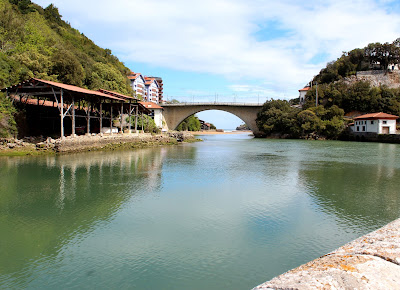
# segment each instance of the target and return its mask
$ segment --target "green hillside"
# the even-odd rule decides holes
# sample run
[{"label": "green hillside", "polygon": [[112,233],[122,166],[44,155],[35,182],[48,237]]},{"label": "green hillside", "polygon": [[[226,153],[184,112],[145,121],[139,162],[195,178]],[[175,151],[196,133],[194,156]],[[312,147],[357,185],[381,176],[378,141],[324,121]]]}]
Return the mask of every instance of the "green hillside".
[{"label": "green hillside", "polygon": [[[306,102],[300,109],[290,106],[299,102],[298,98],[288,101],[274,100],[266,102],[257,119],[258,128],[267,136],[276,135],[286,135],[292,138],[317,138],[321,137],[331,139],[339,138],[346,133],[346,123],[350,122],[349,118],[344,119],[344,114],[383,112],[400,116],[400,91],[399,72],[389,72],[389,66],[400,64],[400,38],[391,43],[371,43],[367,47],[355,49],[349,52],[344,52],[342,56],[335,61],[330,62],[310,81],[315,85],[307,92]],[[380,78],[393,79],[395,85],[391,88],[382,84],[378,86],[372,84],[368,81],[355,78],[357,71],[380,70]],[[316,102],[318,89],[318,107]]]},{"label": "green hillside", "polygon": [[57,8],[51,4],[44,9],[28,0],[0,0],[0,89],[32,77],[60,82],[92,89],[102,88],[119,92],[125,94],[132,95],[132,90],[126,77],[130,70],[112,54],[110,49],[102,49],[77,30],[71,27],[69,23],[63,21]]}]

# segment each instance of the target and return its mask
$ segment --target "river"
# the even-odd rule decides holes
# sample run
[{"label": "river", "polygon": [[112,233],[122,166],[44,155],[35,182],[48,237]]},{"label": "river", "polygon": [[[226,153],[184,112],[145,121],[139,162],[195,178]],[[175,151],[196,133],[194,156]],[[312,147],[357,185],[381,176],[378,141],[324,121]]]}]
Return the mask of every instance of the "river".
[{"label": "river", "polygon": [[384,225],[400,216],[400,145],[388,144],[327,141],[281,140],[254,139],[244,134],[203,136],[204,142],[143,149],[133,151],[95,152],[54,156],[24,157],[0,157],[0,288],[55,289],[249,289],[273,277],[322,255],[358,237]]}]

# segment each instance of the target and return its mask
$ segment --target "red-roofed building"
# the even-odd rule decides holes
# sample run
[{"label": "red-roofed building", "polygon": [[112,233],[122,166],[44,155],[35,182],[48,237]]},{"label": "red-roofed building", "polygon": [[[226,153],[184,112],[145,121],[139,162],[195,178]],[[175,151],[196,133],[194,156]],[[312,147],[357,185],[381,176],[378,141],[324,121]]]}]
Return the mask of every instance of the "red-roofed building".
[{"label": "red-roofed building", "polygon": [[396,121],[399,117],[395,115],[392,115],[381,112],[377,113],[374,113],[362,115],[354,118],[355,122],[353,131],[356,133],[367,133],[388,134],[396,134]]},{"label": "red-roofed building", "polygon": [[304,87],[304,88],[299,90],[299,104],[302,105],[305,103],[305,97],[307,93],[311,88],[308,86]]},{"label": "red-roofed building", "polygon": [[161,129],[162,129],[163,125],[163,113],[162,115],[163,108],[157,104],[153,102],[139,102],[139,103],[152,113],[148,116],[152,117],[155,122],[156,126]]}]

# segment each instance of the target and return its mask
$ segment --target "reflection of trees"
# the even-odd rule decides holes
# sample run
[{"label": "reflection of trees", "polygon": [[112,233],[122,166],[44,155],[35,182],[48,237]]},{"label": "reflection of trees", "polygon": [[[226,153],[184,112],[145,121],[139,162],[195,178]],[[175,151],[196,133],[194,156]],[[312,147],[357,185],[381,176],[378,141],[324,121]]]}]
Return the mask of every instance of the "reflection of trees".
[{"label": "reflection of trees", "polygon": [[133,151],[109,152],[100,152],[74,155],[50,156],[33,159],[21,158],[5,158],[0,160],[0,237],[0,247],[2,251],[0,262],[0,276],[18,272],[34,260],[40,257],[54,257],[69,240],[79,235],[85,235],[96,227],[97,223],[111,220],[118,210],[130,199],[158,189],[161,185],[161,171],[166,152],[169,148],[160,147]]},{"label": "reflection of trees", "polygon": [[385,165],[381,163],[373,165],[368,165],[348,163],[331,162],[329,163],[322,163],[313,167],[307,166],[299,171],[299,180],[302,186],[306,187],[308,192],[327,213],[332,213],[339,218],[341,222],[350,226],[355,223],[359,224],[361,223],[370,229],[375,228],[399,217],[400,211],[400,195],[398,183],[400,176],[400,170],[395,169],[391,164]]}]

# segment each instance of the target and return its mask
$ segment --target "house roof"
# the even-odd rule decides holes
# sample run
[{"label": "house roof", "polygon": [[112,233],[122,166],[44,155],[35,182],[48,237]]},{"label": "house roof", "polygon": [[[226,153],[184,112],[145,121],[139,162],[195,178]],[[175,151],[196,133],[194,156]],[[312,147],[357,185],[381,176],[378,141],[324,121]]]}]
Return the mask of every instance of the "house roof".
[{"label": "house roof", "polygon": [[146,108],[149,109],[163,109],[162,107],[155,103],[151,102],[138,102]]},{"label": "house roof", "polygon": [[304,88],[299,90],[299,92],[302,91],[307,91],[311,89],[310,87],[304,87]]},{"label": "house roof", "polygon": [[125,99],[120,98],[97,91],[90,90],[71,85],[64,84],[56,82],[39,79],[35,78],[30,79],[16,85],[0,90],[5,91],[14,89],[23,88],[26,90],[32,91],[32,95],[35,95],[36,87],[37,83],[47,84],[49,87],[54,87],[75,93],[83,94],[85,95],[94,96],[121,101],[125,101]]},{"label": "house roof", "polygon": [[99,89],[98,91],[105,94],[113,96],[119,98],[124,99],[139,100],[130,96],[124,95],[117,92],[105,90],[103,89]]},{"label": "house roof", "polygon": [[369,120],[374,119],[372,120],[379,119],[386,119],[395,120],[399,118],[399,116],[388,114],[381,112],[377,113],[372,113],[359,116],[354,118],[356,120],[364,119],[365,120]]},{"label": "house roof", "polygon": [[130,79],[134,80],[140,76],[142,75],[139,73],[137,73],[131,72],[129,76],[128,74],[128,79]]}]

